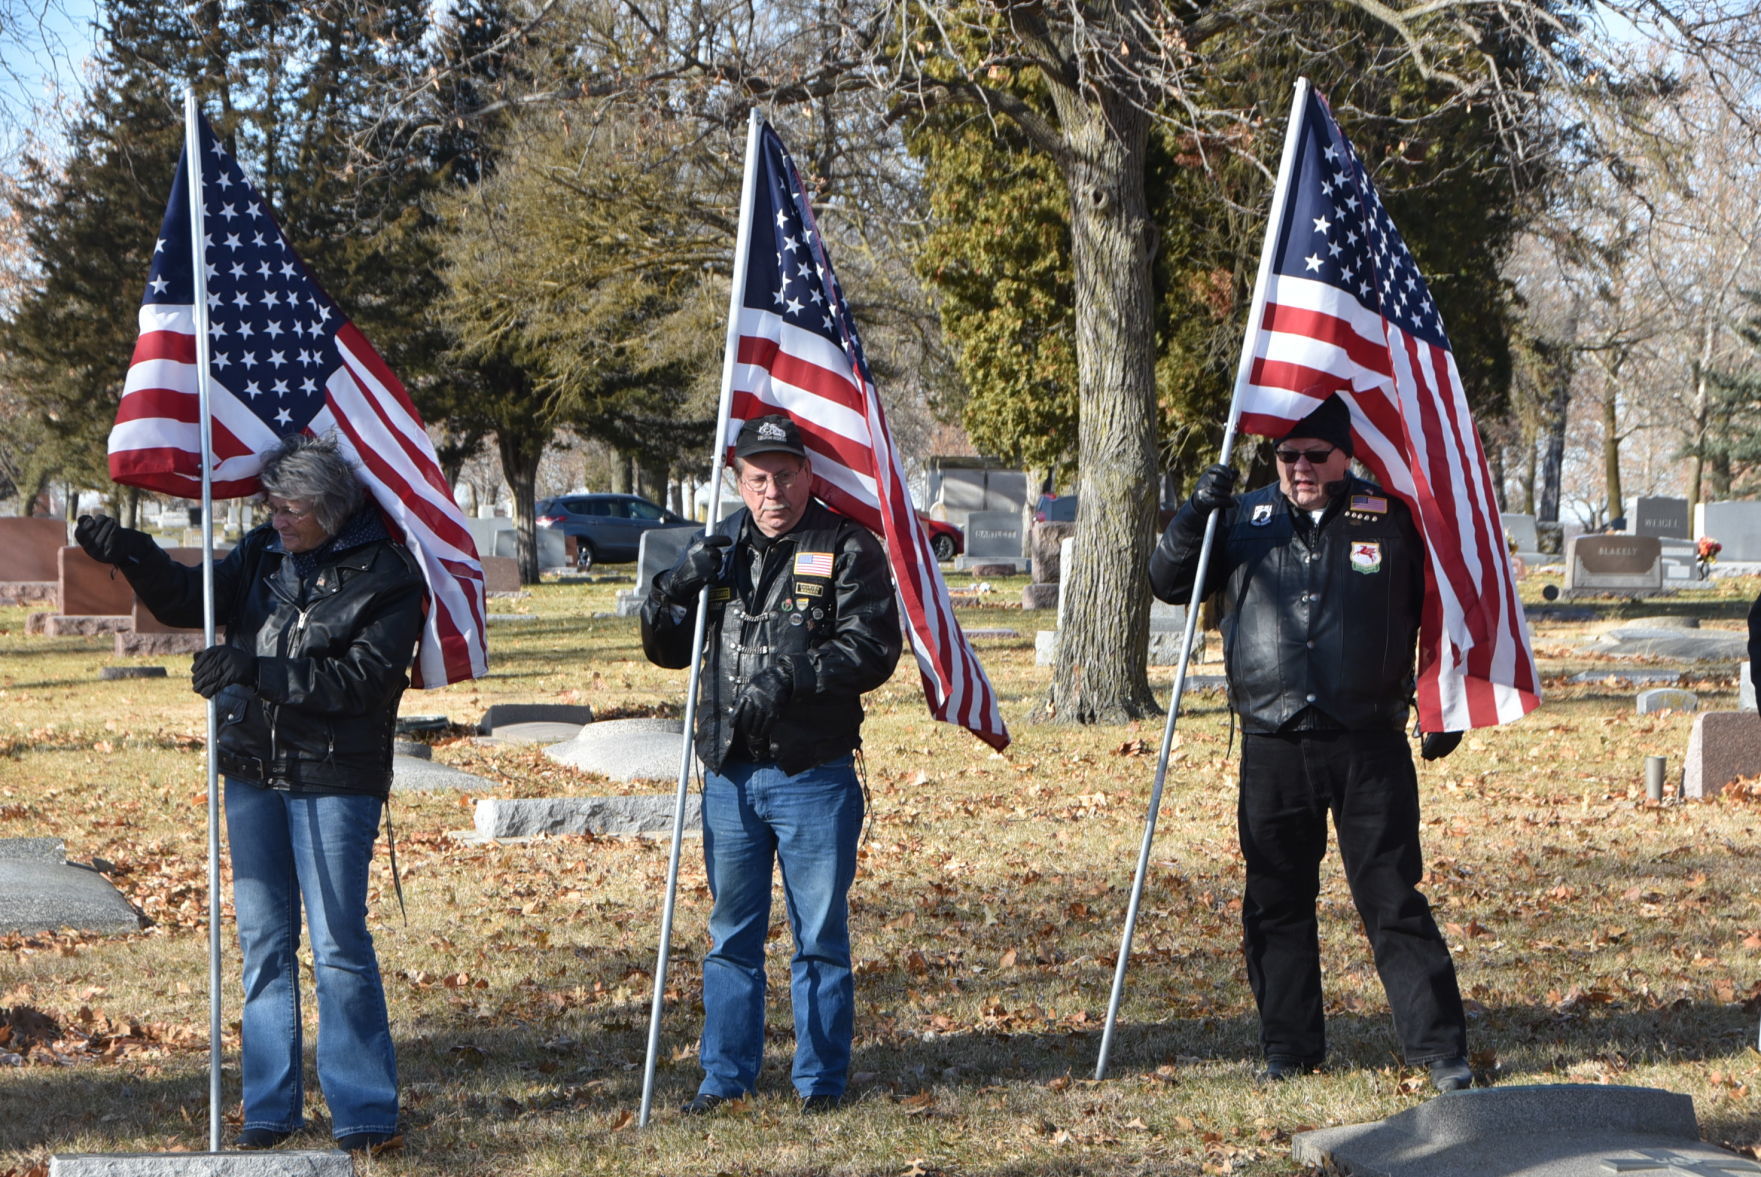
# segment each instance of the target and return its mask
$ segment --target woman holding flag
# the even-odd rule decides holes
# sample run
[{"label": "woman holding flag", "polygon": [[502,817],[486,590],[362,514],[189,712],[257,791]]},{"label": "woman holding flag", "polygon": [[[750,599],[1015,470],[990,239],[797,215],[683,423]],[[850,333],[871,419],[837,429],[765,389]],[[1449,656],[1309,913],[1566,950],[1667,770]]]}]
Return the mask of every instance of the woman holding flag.
[{"label": "woman holding flag", "polygon": [[[425,581],[406,549],[394,539],[333,439],[294,433],[264,457],[260,479],[271,517],[214,566],[214,609],[227,638],[194,656],[193,689],[218,703],[218,739],[245,993],[241,1022],[244,1123],[234,1143],[242,1149],[275,1148],[303,1126],[302,1041],[297,957],[302,902],[311,936],[318,1014],[317,1070],[340,1148],[376,1152],[400,1145],[395,1055],[379,968],[366,918],[369,863],[390,785],[395,718],[424,621]],[[120,568],[142,600],[164,624],[195,627],[203,619],[202,569],[176,563],[147,536],[100,515],[80,518],[74,537],[90,556]]]}]

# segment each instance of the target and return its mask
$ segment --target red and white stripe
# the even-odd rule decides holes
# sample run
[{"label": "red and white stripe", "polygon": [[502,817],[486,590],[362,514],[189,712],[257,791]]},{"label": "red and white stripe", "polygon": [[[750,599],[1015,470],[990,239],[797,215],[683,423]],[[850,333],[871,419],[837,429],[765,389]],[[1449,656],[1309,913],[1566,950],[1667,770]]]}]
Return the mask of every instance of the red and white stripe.
[{"label": "red and white stripe", "polygon": [[1332,285],[1315,280],[1273,274],[1251,343],[1253,362],[1249,380],[1239,392],[1243,431],[1278,437],[1317,406],[1319,398],[1343,386],[1351,410],[1357,455],[1386,488],[1408,502],[1427,549],[1426,594],[1421,620],[1418,689],[1419,724],[1425,731],[1458,731],[1513,721],[1539,705],[1539,681],[1488,465],[1450,351],[1406,334]]},{"label": "red and white stripe", "polygon": [[[377,503],[401,531],[429,586],[430,605],[411,677],[417,688],[437,687],[487,673],[484,579],[472,537],[445,481],[419,415],[397,378],[354,326],[346,323],[336,337],[344,362],[327,380],[325,405],[306,426],[306,433],[333,431]],[[140,332],[109,443],[110,472],[116,482],[187,498],[202,496],[194,308],[150,303],[140,308]],[[225,381],[210,377],[210,400],[215,458],[211,493],[216,500],[257,494],[261,454],[276,445],[280,437],[244,406]]]},{"label": "red and white stripe", "polygon": [[832,508],[863,524],[883,538],[930,709],[937,719],[963,726],[996,749],[1010,742],[993,689],[958,622],[926,532],[915,511],[878,395],[845,353],[821,335],[792,326],[770,311],[745,307],[740,311],[738,356],[734,376],[728,437],[733,440],[746,420],[777,412],[788,413],[800,428],[811,459],[816,495]]}]

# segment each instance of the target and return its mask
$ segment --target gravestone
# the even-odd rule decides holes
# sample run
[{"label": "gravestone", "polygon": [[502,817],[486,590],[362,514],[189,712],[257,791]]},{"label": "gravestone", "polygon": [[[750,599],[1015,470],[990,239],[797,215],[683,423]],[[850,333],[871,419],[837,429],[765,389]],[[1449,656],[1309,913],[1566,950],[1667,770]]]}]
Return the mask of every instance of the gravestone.
[{"label": "gravestone", "polygon": [[940,500],[946,508],[952,511],[972,512],[985,510],[987,506],[985,471],[978,469],[948,468],[941,471]]},{"label": "gravestone", "polygon": [[[622,835],[662,835],[670,832],[677,804],[676,793],[626,796],[513,799],[479,798],[474,809],[474,830],[465,836],[477,841],[571,834]],[[682,832],[701,835],[701,795],[693,792],[687,798]]]},{"label": "gravestone", "polygon": [[497,783],[476,774],[420,756],[398,754],[393,757],[393,792],[433,791],[444,789],[458,789],[480,794],[492,791],[500,787]]},{"label": "gravestone", "polygon": [[1757,695],[1751,662],[1743,661],[1739,671],[1739,711],[1753,713],[1757,712]]},{"label": "gravestone", "polygon": [[1024,568],[1028,562],[1024,556],[1025,538],[1021,512],[1012,511],[976,511],[968,517],[965,526],[967,541],[966,553],[956,560],[955,568],[963,571],[979,565],[1007,562],[1014,568]]},{"label": "gravestone", "polygon": [[510,557],[494,556],[486,556],[481,559],[484,572],[486,593],[491,595],[502,594],[518,594],[524,591],[521,579],[518,561]]},{"label": "gravestone", "polygon": [[1691,518],[1690,505],[1687,499],[1663,496],[1639,496],[1627,501],[1627,515],[1629,529],[1632,534],[1684,540],[1691,539]]},{"label": "gravestone", "polygon": [[1031,583],[1022,587],[1022,606],[1023,610],[1040,610],[1053,608],[1057,605],[1060,586],[1055,583]]},{"label": "gravestone", "polygon": [[1654,688],[1639,693],[1636,698],[1636,713],[1641,715],[1650,714],[1667,710],[1686,711],[1697,711],[1699,707],[1698,697],[1693,692],[1677,688]]},{"label": "gravestone", "polygon": [[491,516],[467,518],[466,524],[475,544],[479,556],[494,553],[497,532],[511,530],[514,525],[512,520],[504,517]]},{"label": "gravestone", "polygon": [[1705,712],[1696,716],[1684,764],[1681,793],[1684,798],[1702,798],[1716,795],[1736,778],[1761,776],[1761,716],[1750,712]]},{"label": "gravestone", "polygon": [[1631,671],[1611,670],[1590,670],[1574,673],[1567,681],[1576,684],[1596,683],[1619,686],[1647,686],[1676,684],[1681,681],[1681,671]]},{"label": "gravestone", "polygon": [[591,706],[576,704],[542,703],[502,703],[492,705],[486,710],[477,727],[479,734],[490,735],[507,726],[534,723],[555,723],[569,725],[579,728],[594,721]]},{"label": "gravestone", "polygon": [[[538,551],[538,563],[541,571],[567,566],[570,562],[565,535],[559,530],[542,526],[535,529],[534,536]],[[493,537],[493,556],[518,560],[517,533],[509,520],[510,527],[495,530]],[[489,549],[479,546],[480,557]]]},{"label": "gravestone", "polygon": [[1585,535],[1574,538],[1568,546],[1564,587],[1567,594],[1612,593],[1631,595],[1659,592],[1662,588],[1661,545],[1656,537],[1617,535]]},{"label": "gravestone", "polygon": [[1732,631],[1627,625],[1606,631],[1577,647],[1584,652],[1616,657],[1654,657],[1697,660],[1739,660],[1747,650],[1746,636]]},{"label": "gravestone", "polygon": [[138,599],[132,608],[130,631],[115,636],[115,654],[119,657],[144,656],[154,657],[175,654],[192,654],[205,646],[204,630],[200,628],[185,629],[163,625]]},{"label": "gravestone", "polygon": [[621,781],[640,780],[677,781],[684,744],[683,722],[678,718],[642,718],[603,720],[585,725],[573,739],[545,748],[545,755],[555,761]]},{"label": "gravestone", "polygon": [[1712,538],[1723,545],[1718,559],[1722,562],[1761,562],[1761,501],[1704,502],[1696,510],[1695,535]]},{"label": "gravestone", "polygon": [[1532,564],[1542,561],[1543,556],[1540,548],[1535,516],[1524,513],[1503,513],[1501,517],[1502,525],[1507,535],[1516,542],[1516,556]]},{"label": "gravestone", "polygon": [[1032,579],[1035,584],[1054,584],[1061,579],[1063,541],[1074,536],[1076,528],[1075,523],[1042,521],[1032,524],[1031,539]]},{"label": "gravestone", "polygon": [[61,838],[0,838],[0,934],[54,931],[64,927],[109,934],[137,932],[142,927],[139,914],[105,876],[92,867],[68,862]]},{"label": "gravestone", "polygon": [[671,527],[650,529],[639,538],[636,583],[635,589],[620,591],[617,596],[617,612],[619,616],[634,616],[638,614],[655,576],[673,566],[694,538],[702,534],[702,528]]},{"label": "gravestone", "polygon": [[1378,1122],[1305,1131],[1292,1137],[1295,1161],[1343,1177],[1462,1177],[1604,1177],[1611,1173],[1650,1173],[1660,1177],[1728,1177],[1761,1173],[1761,1165],[1702,1141],[1689,1096],[1650,1088],[1581,1084],[1560,1084],[1469,1090],[1442,1095]]},{"label": "gravestone", "polygon": [[0,569],[0,580],[11,582],[57,582],[59,553],[68,544],[68,531],[64,521],[58,518],[0,517],[0,551],[7,555]]},{"label": "gravestone", "polygon": [[61,615],[126,615],[132,613],[135,600],[132,588],[122,573],[109,564],[96,560],[80,548],[71,546],[60,549],[57,559],[58,602]]}]

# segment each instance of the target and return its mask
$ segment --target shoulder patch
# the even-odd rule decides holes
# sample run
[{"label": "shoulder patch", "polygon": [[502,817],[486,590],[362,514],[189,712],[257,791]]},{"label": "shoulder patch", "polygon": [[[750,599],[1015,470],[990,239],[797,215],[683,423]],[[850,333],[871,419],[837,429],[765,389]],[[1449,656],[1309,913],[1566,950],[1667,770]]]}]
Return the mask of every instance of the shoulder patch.
[{"label": "shoulder patch", "polygon": [[809,552],[803,551],[796,554],[793,571],[795,576],[832,577],[834,569],[834,558],[831,552]]},{"label": "shoulder patch", "polygon": [[1273,514],[1273,505],[1269,503],[1260,503],[1255,505],[1250,521],[1252,526],[1266,526],[1271,522]]}]

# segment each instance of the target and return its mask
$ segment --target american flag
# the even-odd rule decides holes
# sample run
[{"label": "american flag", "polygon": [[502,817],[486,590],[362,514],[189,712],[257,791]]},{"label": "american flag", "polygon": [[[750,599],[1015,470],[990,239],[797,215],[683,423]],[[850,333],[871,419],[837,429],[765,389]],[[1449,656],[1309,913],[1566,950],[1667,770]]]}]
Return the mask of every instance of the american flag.
[{"label": "american flag", "polygon": [[[398,379],[313,279],[278,229],[263,199],[215,137],[206,120],[198,117],[204,232],[201,254],[205,275],[213,451],[212,496],[223,499],[257,493],[260,456],[290,432],[335,433],[346,455],[423,570],[432,599],[412,676],[417,687],[435,687],[485,674],[484,580],[476,550],[418,413]],[[188,498],[201,497],[195,253],[192,249],[186,152],[180,159],[139,313],[139,334],[109,444],[109,470],[115,482]]]},{"label": "american flag", "polygon": [[745,420],[777,412],[788,413],[800,427],[812,463],[816,495],[829,506],[883,537],[931,711],[937,719],[961,725],[998,750],[1009,742],[995,693],[957,621],[926,533],[914,511],[901,465],[851,317],[793,163],[777,135],[767,125],[760,128],[752,208],[744,210],[749,239],[728,435],[732,440]]},{"label": "american flag", "polygon": [[1426,594],[1421,620],[1417,702],[1423,731],[1456,731],[1513,721],[1539,705],[1539,683],[1489,470],[1438,309],[1363,166],[1331,117],[1324,98],[1304,86],[1283,206],[1274,211],[1275,254],[1261,318],[1253,327],[1251,371],[1239,393],[1241,429],[1278,437],[1336,390],[1351,408],[1357,455],[1384,486],[1409,504],[1428,551]]}]

